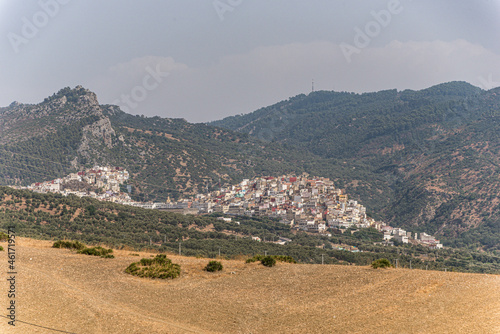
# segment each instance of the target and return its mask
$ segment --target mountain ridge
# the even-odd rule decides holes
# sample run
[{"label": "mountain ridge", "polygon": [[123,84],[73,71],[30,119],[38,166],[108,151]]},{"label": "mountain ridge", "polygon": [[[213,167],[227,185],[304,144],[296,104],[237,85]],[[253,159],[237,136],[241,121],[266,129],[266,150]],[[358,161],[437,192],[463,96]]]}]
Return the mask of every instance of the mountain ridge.
[{"label": "mountain ridge", "polygon": [[[394,224],[417,229],[421,226],[430,227],[432,232],[454,238],[468,230],[470,243],[486,243],[493,247],[499,244],[499,229],[498,182],[500,142],[497,134],[500,130],[500,88],[484,91],[465,82],[452,82],[435,86],[419,91],[400,91],[392,90],[361,94],[330,92],[315,92],[308,95],[300,95],[246,115],[230,117],[210,124],[246,133],[257,138],[280,143],[288,147],[295,147],[313,152],[317,157],[342,159],[349,165],[359,164],[361,168],[346,186],[349,193],[357,193],[366,198],[376,191],[383,191],[388,202],[377,207],[384,218]],[[489,231],[478,231],[487,226]],[[374,183],[379,177],[381,182]]]}]

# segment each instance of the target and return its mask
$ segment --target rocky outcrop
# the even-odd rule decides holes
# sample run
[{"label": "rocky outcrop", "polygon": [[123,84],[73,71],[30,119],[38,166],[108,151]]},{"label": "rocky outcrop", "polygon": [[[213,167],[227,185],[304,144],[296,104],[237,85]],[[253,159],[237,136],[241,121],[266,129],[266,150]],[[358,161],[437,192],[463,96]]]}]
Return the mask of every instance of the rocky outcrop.
[{"label": "rocky outcrop", "polygon": [[115,130],[114,130],[108,117],[105,117],[89,125],[85,126],[82,130],[83,135],[81,143],[78,149],[78,153],[86,157],[90,157],[91,151],[94,151],[92,147],[104,145],[110,149],[113,147],[113,140],[116,135]]},{"label": "rocky outcrop", "polygon": [[[80,86],[78,86],[73,89],[67,88],[62,89],[57,93],[47,98],[41,103],[33,105],[14,102],[6,108],[0,108],[0,144],[4,144],[20,142],[32,137],[42,136],[49,134],[81,120],[91,117],[102,119],[106,118],[98,101],[96,94]],[[104,137],[109,146],[111,131],[105,131]],[[111,127],[107,125],[103,123],[95,126],[95,128],[109,129]]]}]

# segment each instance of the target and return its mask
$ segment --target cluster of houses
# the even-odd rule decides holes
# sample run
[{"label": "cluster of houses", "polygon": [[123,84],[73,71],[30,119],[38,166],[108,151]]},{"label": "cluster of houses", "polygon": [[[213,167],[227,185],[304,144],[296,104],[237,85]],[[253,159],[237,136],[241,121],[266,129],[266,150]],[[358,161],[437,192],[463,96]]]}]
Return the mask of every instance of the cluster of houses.
[{"label": "cluster of houses", "polygon": [[400,243],[406,243],[421,244],[427,246],[432,249],[440,249],[444,246],[434,237],[424,232],[420,233],[415,233],[407,232],[400,228],[394,228],[390,226],[386,225],[380,229],[384,234],[383,238],[385,243],[391,243],[391,240],[394,240]]},{"label": "cluster of houses", "polygon": [[[22,189],[26,189],[42,193],[59,193],[66,196],[72,194],[81,197],[92,197],[97,199],[121,203],[127,201],[131,200],[128,194],[121,191],[120,186],[129,179],[129,172],[123,168],[117,167],[104,167],[96,166],[92,168],[82,171],[76,173],[72,173],[65,177],[49,181],[33,183],[27,187],[22,187]],[[82,184],[91,186],[86,190],[81,190]],[[73,190],[72,186],[78,188]]]},{"label": "cluster of houses", "polygon": [[[260,177],[252,179],[246,179],[236,185],[221,188],[216,191],[199,194],[191,198],[172,202],[169,198],[166,202],[156,203],[133,202],[128,194],[120,191],[120,186],[129,179],[129,174],[125,169],[118,167],[97,167],[71,174],[63,178],[50,181],[31,184],[27,189],[39,192],[53,192],[65,195],[88,196],[102,200],[149,209],[155,209],[186,214],[199,214],[222,213],[226,215],[260,217],[272,217],[296,230],[322,234],[327,233],[328,229],[344,230],[372,227],[384,233],[384,244],[390,245],[394,242],[420,244],[436,249],[442,248],[442,244],[432,236],[425,233],[411,233],[399,228],[395,228],[376,221],[366,215],[366,208],[355,200],[349,199],[344,190],[336,188],[330,179],[322,177],[311,177],[305,173],[299,176],[286,175],[279,177]],[[79,191],[64,186],[73,181],[87,184],[100,191]],[[286,243],[287,239],[278,241]]]},{"label": "cluster of houses", "polygon": [[300,176],[262,177],[251,179],[246,179],[237,185],[225,188],[206,194],[199,194],[190,200],[185,200],[175,203],[168,202],[165,209],[169,211],[180,210],[189,210],[193,213],[203,214],[217,212],[229,215],[264,216],[278,218],[281,222],[290,226],[294,229],[315,233],[328,233],[328,228],[337,229],[341,231],[351,228],[355,229],[372,227],[384,233],[385,244],[394,244],[393,240],[402,243],[409,243],[422,244],[437,249],[442,248],[442,244],[432,236],[425,233],[415,233],[412,239],[411,232],[407,232],[402,229],[392,227],[376,221],[366,215],[366,208],[355,200],[349,199],[343,190],[335,187],[333,181],[322,177],[310,177],[306,173]]},{"label": "cluster of houses", "polygon": [[170,204],[172,208],[188,207],[197,210],[199,214],[219,212],[229,215],[243,215],[257,217],[264,216],[278,218],[283,223],[289,225],[293,228],[309,232],[323,233],[329,227],[345,229],[351,227],[370,227],[376,222],[366,215],[366,208],[355,200],[350,200],[343,190],[336,188],[331,180],[321,177],[310,177],[306,174],[299,176],[261,177],[250,180],[246,179],[237,185],[226,187],[210,193],[197,195],[192,199]]}]

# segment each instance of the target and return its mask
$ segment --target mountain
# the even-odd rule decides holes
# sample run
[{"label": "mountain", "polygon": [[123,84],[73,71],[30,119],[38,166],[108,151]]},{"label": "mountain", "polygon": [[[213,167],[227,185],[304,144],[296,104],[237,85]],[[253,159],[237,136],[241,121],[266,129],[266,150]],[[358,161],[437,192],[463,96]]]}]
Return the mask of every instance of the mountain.
[{"label": "mountain", "polygon": [[317,159],[311,154],[299,154],[285,149],[280,145],[253,139],[245,134],[200,124],[192,124],[182,119],[149,118],[125,114],[117,106],[100,105],[95,94],[79,86],[74,89],[64,88],[39,104],[31,105],[16,103],[0,110],[0,180],[2,184],[22,184],[53,179],[95,164],[126,167],[130,172],[135,198],[142,200],[175,198],[213,189],[224,183],[239,181],[243,178],[258,175],[272,175],[293,172],[301,173],[305,168],[299,167]]},{"label": "mountain", "polygon": [[[401,92],[393,90],[361,94],[338,92],[314,92],[308,95],[300,95],[246,115],[230,117],[210,124],[240,132],[291,148],[306,151],[326,159],[339,159],[355,169],[345,185],[349,193],[358,194],[382,218],[394,224],[418,231],[424,228],[432,232],[447,237],[448,242],[457,245],[472,245],[496,248],[500,247],[500,202],[499,198],[500,180],[500,88],[484,91],[465,82],[450,82],[419,91],[406,90]],[[373,197],[377,192],[383,200],[376,203]]]}]

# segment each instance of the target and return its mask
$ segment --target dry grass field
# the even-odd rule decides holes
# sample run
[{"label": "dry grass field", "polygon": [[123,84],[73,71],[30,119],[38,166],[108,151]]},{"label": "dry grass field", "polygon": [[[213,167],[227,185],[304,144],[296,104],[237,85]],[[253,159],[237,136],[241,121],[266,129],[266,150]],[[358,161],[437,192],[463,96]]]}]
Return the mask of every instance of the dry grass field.
[{"label": "dry grass field", "polygon": [[[500,276],[399,269],[375,270],[368,267],[277,264],[273,269],[256,264],[246,264],[242,261],[223,261],[224,272],[212,274],[202,271],[208,260],[168,255],[172,260],[182,265],[182,276],[176,280],[165,281],[136,278],[123,272],[130,263],[152,254],[140,253],[141,257],[132,256],[130,251],[115,251],[115,260],[76,254],[68,250],[51,248],[52,242],[19,238],[16,248],[17,256],[17,281],[16,286],[17,326],[9,326],[5,318],[0,318],[0,333],[61,333],[51,329],[72,333],[344,333],[500,333]],[[0,282],[0,306],[6,314],[8,283],[4,277]],[[6,251],[0,253],[0,269],[3,276],[8,272]]]}]

